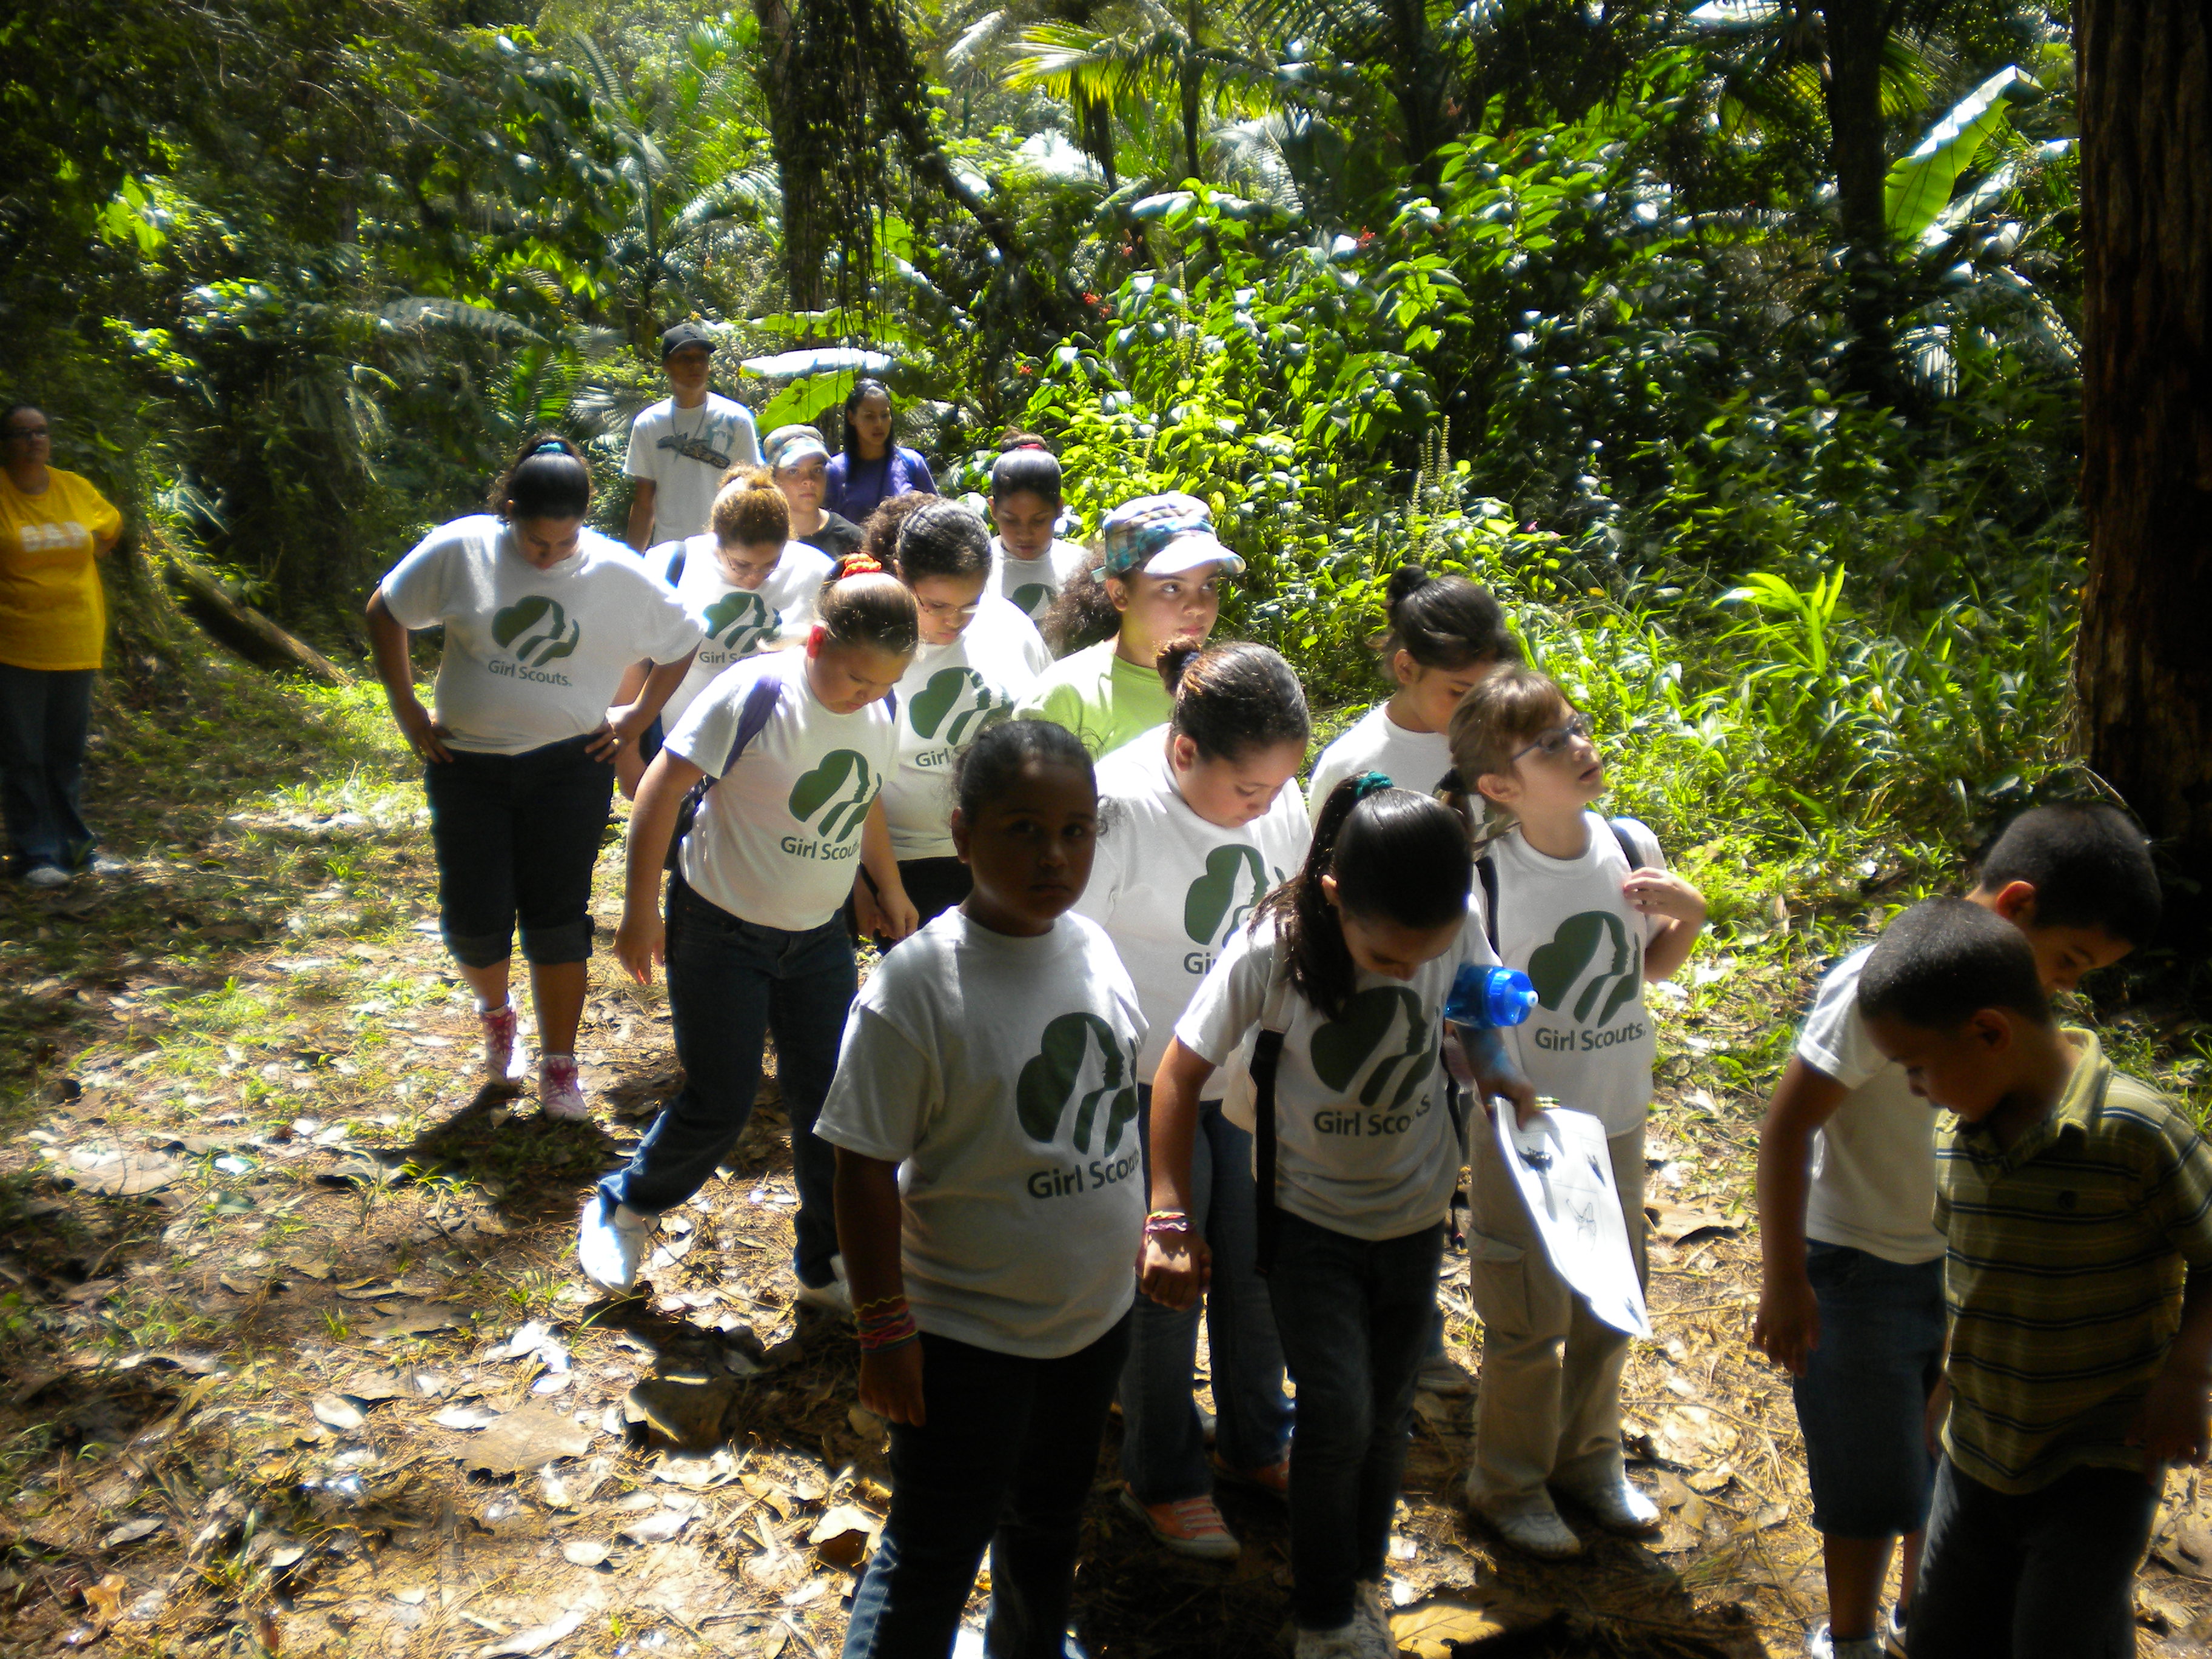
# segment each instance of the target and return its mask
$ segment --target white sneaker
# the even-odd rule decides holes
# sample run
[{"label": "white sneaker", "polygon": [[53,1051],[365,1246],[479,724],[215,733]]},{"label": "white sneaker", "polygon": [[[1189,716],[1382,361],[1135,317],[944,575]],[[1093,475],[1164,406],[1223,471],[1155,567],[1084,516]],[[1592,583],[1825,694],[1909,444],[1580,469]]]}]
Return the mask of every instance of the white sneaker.
[{"label": "white sneaker", "polygon": [[1398,1645],[1389,1626],[1389,1601],[1386,1586],[1382,1580],[1365,1580],[1356,1582],[1354,1594],[1354,1626],[1364,1628],[1373,1659],[1391,1659],[1398,1653]]},{"label": "white sneaker", "polygon": [[1547,1561],[1572,1559],[1583,1553],[1583,1543],[1547,1502],[1542,1508],[1502,1512],[1478,1507],[1478,1511],[1509,1545],[1528,1554]]},{"label": "white sneaker", "polygon": [[1594,1479],[1558,1480],[1553,1483],[1554,1488],[1582,1504],[1606,1531],[1629,1535],[1644,1535],[1657,1530],[1662,1522],[1660,1510],[1620,1472],[1609,1469]]},{"label": "white sneaker", "polygon": [[833,1279],[823,1285],[811,1286],[800,1283],[793,1299],[799,1304],[823,1310],[847,1320],[853,1318],[853,1303],[842,1257],[834,1257],[831,1264]]},{"label": "white sneaker", "polygon": [[1834,1638],[1830,1626],[1824,1623],[1808,1639],[1806,1649],[1807,1659],[1883,1659],[1884,1649],[1882,1639],[1879,1636],[1839,1640]]},{"label": "white sneaker", "polygon": [[517,1014],[511,1002],[495,1009],[479,1009],[478,1015],[483,1042],[484,1074],[494,1084],[506,1084],[511,1077],[517,1031]]},{"label": "white sneaker", "polygon": [[1356,1614],[1352,1621],[1335,1630],[1315,1630],[1299,1626],[1295,1634],[1294,1659],[1376,1659],[1371,1645],[1372,1634]]},{"label": "white sneaker", "polygon": [[658,1219],[609,1200],[596,1191],[586,1200],[580,1224],[577,1259],[584,1275],[594,1284],[611,1291],[627,1292],[636,1285],[641,1264],[647,1254]]},{"label": "white sneaker", "polygon": [[589,1119],[589,1109],[580,1085],[576,1062],[573,1054],[549,1054],[540,1056],[538,1095],[541,1114],[547,1117],[570,1121]]},{"label": "white sneaker", "polygon": [[52,864],[39,864],[24,872],[21,878],[25,885],[33,889],[47,890],[57,890],[69,885],[72,878],[69,872],[58,866]]}]

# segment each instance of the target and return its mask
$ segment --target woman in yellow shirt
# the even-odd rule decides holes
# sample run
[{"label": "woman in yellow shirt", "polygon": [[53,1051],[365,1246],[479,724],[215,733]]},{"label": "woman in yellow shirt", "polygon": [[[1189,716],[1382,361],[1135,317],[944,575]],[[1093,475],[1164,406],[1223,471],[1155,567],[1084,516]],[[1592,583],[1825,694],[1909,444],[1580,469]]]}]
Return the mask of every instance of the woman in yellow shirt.
[{"label": "woman in yellow shirt", "polygon": [[33,888],[58,888],[90,866],[95,838],[81,817],[80,787],[94,674],[101,665],[106,626],[105,599],[94,561],[114,544],[121,528],[121,515],[87,479],[50,465],[51,441],[47,416],[32,404],[15,404],[0,415],[0,803],[17,872]]}]

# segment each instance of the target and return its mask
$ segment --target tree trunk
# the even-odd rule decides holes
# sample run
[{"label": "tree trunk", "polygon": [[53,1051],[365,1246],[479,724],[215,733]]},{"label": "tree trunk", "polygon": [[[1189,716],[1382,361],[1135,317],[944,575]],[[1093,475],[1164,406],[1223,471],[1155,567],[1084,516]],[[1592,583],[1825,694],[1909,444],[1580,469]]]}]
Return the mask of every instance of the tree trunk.
[{"label": "tree trunk", "polygon": [[2074,668],[2088,760],[2189,871],[2212,857],[2212,18],[2201,0],[2081,0],[2077,11],[2084,287],[2084,498],[2090,556]]},{"label": "tree trunk", "polygon": [[213,637],[256,666],[305,675],[325,685],[336,687],[349,684],[349,676],[315,649],[259,612],[230,597],[210,572],[173,553],[164,562],[165,575],[178,592],[184,610]]},{"label": "tree trunk", "polygon": [[797,313],[824,309],[831,211],[817,137],[808,131],[809,100],[801,95],[796,21],[785,0],[754,0],[754,12],[760,28],[758,73],[768,107],[772,145],[778,166],[784,270],[788,308]]},{"label": "tree trunk", "polygon": [[1826,63],[1822,90],[1830,132],[1830,167],[1834,176],[1842,234],[1847,249],[1845,308],[1853,342],[1845,362],[1852,387],[1887,404],[1895,401],[1898,390],[1890,338],[1893,286],[1886,206],[1887,155],[1881,105],[1881,74],[1893,19],[1891,0],[1820,0]]}]

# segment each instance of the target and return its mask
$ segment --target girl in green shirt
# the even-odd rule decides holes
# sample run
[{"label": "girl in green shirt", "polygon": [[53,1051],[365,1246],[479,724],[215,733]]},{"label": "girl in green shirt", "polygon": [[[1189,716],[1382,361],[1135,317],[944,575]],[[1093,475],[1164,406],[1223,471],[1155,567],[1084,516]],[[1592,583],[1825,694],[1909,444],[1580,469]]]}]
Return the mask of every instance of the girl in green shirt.
[{"label": "girl in green shirt", "polygon": [[1094,565],[1064,585],[1044,623],[1047,638],[1057,649],[1083,644],[1049,669],[1016,710],[1017,716],[1049,720],[1072,731],[1095,758],[1169,720],[1174,705],[1156,667],[1160,651],[1176,640],[1206,641],[1218,618],[1222,580],[1243,572],[1244,561],[1217,539],[1206,503],[1178,492],[1133,499],[1115,510],[1102,526],[1103,554]]}]

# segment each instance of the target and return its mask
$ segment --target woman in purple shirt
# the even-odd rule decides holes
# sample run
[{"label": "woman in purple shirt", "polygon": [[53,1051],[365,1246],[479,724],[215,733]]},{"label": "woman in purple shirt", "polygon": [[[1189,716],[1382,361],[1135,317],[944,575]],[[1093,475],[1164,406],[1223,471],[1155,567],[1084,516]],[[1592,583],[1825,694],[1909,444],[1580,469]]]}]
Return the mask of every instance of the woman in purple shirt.
[{"label": "woman in purple shirt", "polygon": [[878,380],[859,379],[843,404],[843,452],[827,463],[823,509],[862,525],[884,499],[910,493],[937,494],[935,481],[926,461],[916,451],[896,445],[893,440],[893,410],[888,389]]}]

